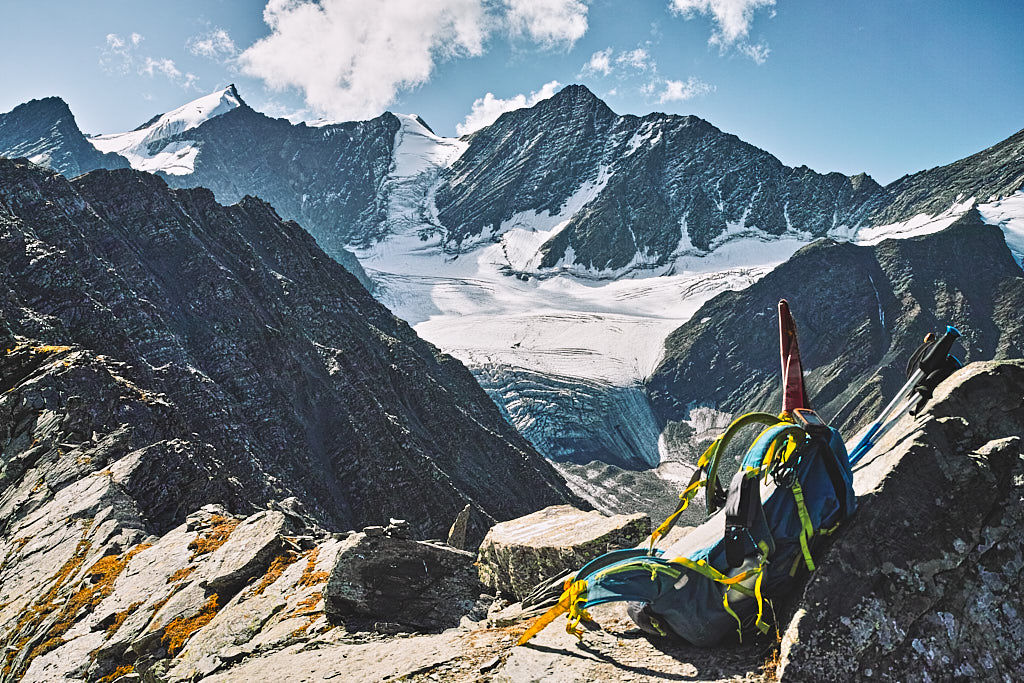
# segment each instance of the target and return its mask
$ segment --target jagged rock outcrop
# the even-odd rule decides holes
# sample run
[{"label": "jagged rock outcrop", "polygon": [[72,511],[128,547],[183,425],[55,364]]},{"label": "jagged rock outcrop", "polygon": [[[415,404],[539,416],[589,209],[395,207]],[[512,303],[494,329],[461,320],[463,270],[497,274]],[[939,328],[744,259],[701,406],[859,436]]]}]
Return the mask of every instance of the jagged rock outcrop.
[{"label": "jagged rock outcrop", "polygon": [[[153,530],[164,530],[204,503],[219,502],[239,513],[293,496],[304,504],[309,518],[337,529],[387,521],[386,512],[407,519],[420,537],[440,536],[468,501],[478,510],[469,534],[479,540],[491,519],[511,517],[571,498],[557,474],[504,420],[464,367],[424,342],[372,298],[345,270],[326,256],[297,224],[282,221],[269,205],[249,197],[233,207],[220,206],[206,190],[172,191],[155,176],[133,171],[93,172],[72,181],[24,162],[0,161],[0,315],[7,329],[21,336],[25,348],[9,357],[4,399],[17,416],[4,420],[4,498],[12,511],[25,504],[38,477],[52,479],[51,492],[98,471],[120,455],[119,446],[179,452],[163,473],[146,457],[139,489],[129,488]],[[40,368],[32,348],[49,348],[34,339],[85,349],[84,366],[117,362],[95,381],[85,377],[73,350]],[[91,460],[72,461],[61,444],[124,433]],[[105,395],[137,391],[138,416]],[[82,414],[101,424],[75,428]],[[61,417],[55,427],[32,410]],[[59,391],[57,385],[77,382],[75,388]],[[180,497],[166,494],[180,484]]]},{"label": "jagged rock outcrop", "polygon": [[776,307],[779,298],[788,298],[797,321],[809,396],[816,411],[847,435],[871,419],[906,380],[903,371],[910,355],[928,331],[943,331],[946,325],[956,325],[965,336],[955,352],[965,360],[1024,357],[1024,322],[1020,315],[1024,301],[1024,275],[1014,261],[998,228],[984,225],[973,211],[942,232],[920,237],[885,241],[873,247],[823,241],[807,246],[751,287],[715,297],[666,340],[666,356],[647,384],[656,413],[665,424],[686,426],[695,406],[709,406],[728,415],[781,405]]},{"label": "jagged rock outcrop", "polygon": [[462,617],[473,610],[482,590],[473,567],[475,556],[471,553],[439,543],[357,533],[343,541],[324,590],[326,610],[329,619],[342,623],[354,616],[381,622],[389,622],[416,629],[441,630],[458,625]]},{"label": "jagged rock outcrop", "polygon": [[480,547],[477,563],[482,583],[498,593],[522,600],[540,583],[554,578],[606,552],[637,545],[651,533],[651,519],[645,514],[606,516],[596,512],[586,512],[566,505],[549,507],[522,518],[498,524],[491,528]]},{"label": "jagged rock outcrop", "polygon": [[0,156],[29,158],[33,163],[47,166],[69,177],[74,177],[91,170],[129,168],[128,160],[116,154],[102,153],[92,146],[79,128],[67,104],[59,97],[49,97],[38,100],[31,100],[0,116]]},{"label": "jagged rock outcrop", "polygon": [[907,418],[896,431],[882,440],[856,471],[859,512],[844,529],[811,578],[784,636],[780,674],[782,680],[849,680],[918,681],[941,680],[1016,680],[1024,676],[1020,655],[1024,641],[1019,615],[1024,612],[1024,600],[1018,590],[1024,571],[1024,361],[973,363],[940,386],[926,411],[916,419]]}]

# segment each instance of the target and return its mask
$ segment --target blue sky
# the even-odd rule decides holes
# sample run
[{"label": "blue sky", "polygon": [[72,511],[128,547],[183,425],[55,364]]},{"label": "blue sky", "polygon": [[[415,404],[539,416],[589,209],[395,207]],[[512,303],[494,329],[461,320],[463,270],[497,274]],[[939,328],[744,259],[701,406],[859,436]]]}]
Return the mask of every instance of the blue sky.
[{"label": "blue sky", "polygon": [[696,114],[795,165],[806,164],[818,171],[867,172],[882,182],[976,152],[1024,128],[1024,2],[983,0],[776,0],[348,0],[179,0],[159,3],[136,0],[22,2],[0,0],[6,46],[0,57],[0,112],[34,97],[58,95],[66,99],[86,132],[114,132],[133,128],[153,116],[233,81],[249,104],[266,113],[302,118],[366,118],[387,109],[420,114],[438,133],[450,135],[483,123],[505,108],[532,101],[568,83],[585,83],[620,113],[666,112]]}]

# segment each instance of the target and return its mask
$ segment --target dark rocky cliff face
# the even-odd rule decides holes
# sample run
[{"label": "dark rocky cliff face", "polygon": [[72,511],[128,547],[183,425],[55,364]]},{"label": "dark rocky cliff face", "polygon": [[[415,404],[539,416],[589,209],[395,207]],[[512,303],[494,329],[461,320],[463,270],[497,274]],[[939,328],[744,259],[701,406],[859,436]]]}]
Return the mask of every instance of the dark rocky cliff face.
[{"label": "dark rocky cliff face", "polygon": [[[489,520],[513,517],[571,497],[551,467],[510,427],[464,367],[425,342],[378,303],[295,223],[283,221],[267,203],[248,197],[231,207],[220,206],[208,190],[171,190],[156,176],[133,171],[95,171],[72,181],[24,162],[0,160],[0,318],[8,346],[20,341],[25,348],[67,345],[101,356],[103,382],[91,383],[76,375],[66,391],[40,380],[32,410],[6,420],[3,480],[11,510],[25,504],[34,477],[47,476],[46,458],[64,461],[55,442],[43,450],[19,441],[48,410],[64,421],[85,410],[101,428],[79,429],[83,439],[124,430],[124,448],[168,449],[175,438],[183,444],[165,472],[153,460],[152,481],[181,482],[181,501],[146,500],[148,488],[138,493],[140,507],[154,506],[148,521],[159,529],[181,521],[181,510],[216,501],[243,512],[292,495],[318,523],[342,529],[404,516],[421,535],[442,534],[466,502],[478,511],[473,532],[480,534]],[[137,421],[112,396],[117,383],[136,389],[151,416]],[[70,467],[74,475],[103,470],[110,453]],[[30,365],[4,373],[4,389],[13,388],[33,373]]]},{"label": "dark rocky cliff face", "polygon": [[23,104],[5,114],[0,114],[0,154],[11,158],[20,157],[30,158],[33,162],[47,166],[69,177],[73,177],[94,169],[106,169],[129,168],[129,162],[119,155],[101,153],[91,145],[80,130],[68,106],[61,98],[48,97]]},{"label": "dark rocky cliff face", "polygon": [[810,245],[747,290],[725,293],[711,300],[666,340],[666,356],[647,384],[657,415],[665,422],[687,419],[691,405],[710,405],[728,413],[781,406],[776,305],[779,298],[788,298],[797,321],[809,395],[815,409],[845,433],[871,419],[905,381],[903,370],[909,356],[928,331],[942,331],[948,323],[963,331],[961,354],[965,360],[1024,357],[1024,279],[997,227],[983,225],[974,210],[946,230],[923,237],[885,241],[873,247],[823,241]]},{"label": "dark rocky cliff face", "polygon": [[445,184],[437,191],[438,216],[456,243],[496,228],[517,212],[529,210],[559,212],[568,198],[586,182],[605,182],[594,200],[572,218],[568,226],[543,247],[545,268],[555,265],[571,247],[576,263],[595,269],[622,269],[639,253],[656,266],[665,263],[682,244],[705,251],[731,226],[757,229],[776,235],[795,230],[821,236],[840,225],[855,226],[865,219],[881,187],[867,176],[820,175],[805,167],[788,168],[771,155],[693,116],[653,114],[642,117],[616,115],[584,86],[570,86],[535,107],[505,114],[494,124],[471,136],[468,151],[445,173]]},{"label": "dark rocky cliff face", "polygon": [[371,120],[313,127],[268,117],[244,105],[181,134],[181,138],[197,142],[201,148],[192,175],[165,177],[171,185],[178,187],[205,187],[212,190],[221,203],[235,203],[247,194],[257,196],[272,204],[283,217],[297,221],[313,234],[324,249],[333,256],[347,244],[373,243],[384,231],[385,206],[381,196],[382,184],[390,169],[394,140],[400,124],[396,117],[388,113]]}]

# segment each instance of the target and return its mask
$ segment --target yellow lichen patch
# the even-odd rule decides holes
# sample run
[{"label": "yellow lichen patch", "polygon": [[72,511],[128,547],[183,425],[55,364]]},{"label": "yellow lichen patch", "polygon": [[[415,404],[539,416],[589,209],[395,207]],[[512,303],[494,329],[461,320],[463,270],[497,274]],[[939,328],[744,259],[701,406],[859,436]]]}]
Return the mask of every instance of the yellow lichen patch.
[{"label": "yellow lichen patch", "polygon": [[292,564],[299,558],[298,554],[290,550],[286,550],[274,558],[267,571],[255,588],[253,592],[254,595],[259,595],[279,578],[286,568]]},{"label": "yellow lichen patch", "polygon": [[40,345],[32,348],[32,351],[37,354],[49,354],[65,352],[71,350],[71,346],[47,345]]},{"label": "yellow lichen patch", "polygon": [[317,615],[310,615],[304,624],[298,627],[291,632],[290,635],[293,638],[298,638],[304,635],[308,629],[317,619]]},{"label": "yellow lichen patch", "polygon": [[122,556],[108,555],[101,558],[88,569],[86,579],[63,605],[56,619],[47,631],[48,640],[34,649],[26,659],[26,665],[33,659],[56,647],[63,642],[61,638],[83,615],[89,613],[105,598],[112,592],[114,581],[135,555],[152,545],[140,543]]},{"label": "yellow lichen patch", "polygon": [[322,594],[319,592],[314,592],[298,603],[294,609],[285,615],[285,618],[307,617],[306,622],[291,632],[291,637],[299,637],[305,634],[307,630],[317,619],[322,611],[317,609],[322,599]]},{"label": "yellow lichen patch", "polygon": [[[15,644],[15,649],[7,653],[3,670],[4,676],[9,676],[13,671],[13,662],[15,657],[30,641],[34,630],[40,626],[47,616],[57,608],[55,600],[62,586],[81,567],[91,546],[91,542],[82,539],[77,545],[74,553],[48,581],[52,582],[48,590],[22,613],[11,631],[9,637],[18,634],[24,634]],[[42,653],[43,645],[57,646],[52,641],[59,638],[65,631],[55,632],[51,630],[45,642],[33,649],[21,664],[21,671],[26,670],[32,659]]]},{"label": "yellow lichen patch", "polygon": [[66,642],[60,636],[50,638],[38,645],[31,651],[26,659],[28,663],[37,657],[41,656],[55,649]]},{"label": "yellow lichen patch", "polygon": [[15,552],[20,552],[24,547],[31,539],[31,537],[19,537],[21,538],[14,539],[13,543],[15,547]]},{"label": "yellow lichen patch", "polygon": [[200,555],[211,553],[223,545],[240,522],[239,520],[215,514],[211,519],[211,527],[191,541],[187,547],[193,552],[189,559],[190,562]]},{"label": "yellow lichen patch", "polygon": [[193,634],[211,621],[219,610],[217,594],[212,594],[198,613],[190,617],[179,617],[173,620],[167,625],[161,638],[162,643],[166,648],[169,656],[173,656],[177,654]]},{"label": "yellow lichen patch", "polygon": [[113,683],[119,679],[131,673],[134,673],[134,669],[133,665],[121,665],[115,669],[112,673],[98,680],[98,683]]},{"label": "yellow lichen patch", "polygon": [[166,582],[169,584],[182,581],[190,575],[195,570],[195,566],[186,566],[176,571],[169,576]]},{"label": "yellow lichen patch", "polygon": [[141,601],[131,603],[126,610],[115,613],[113,620],[106,630],[107,636],[109,637],[113,635],[133,612],[145,602]]},{"label": "yellow lichen patch", "polygon": [[306,556],[307,562],[306,566],[298,582],[299,586],[307,587],[326,582],[329,577],[329,573],[322,571],[317,571],[316,568],[319,551],[319,547],[314,547]]}]

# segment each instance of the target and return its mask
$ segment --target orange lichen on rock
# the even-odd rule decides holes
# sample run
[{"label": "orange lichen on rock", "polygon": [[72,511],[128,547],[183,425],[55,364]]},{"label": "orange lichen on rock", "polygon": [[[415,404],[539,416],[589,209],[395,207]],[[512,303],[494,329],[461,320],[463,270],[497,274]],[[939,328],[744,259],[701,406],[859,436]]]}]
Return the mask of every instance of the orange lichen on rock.
[{"label": "orange lichen on rock", "polygon": [[329,577],[328,573],[324,571],[316,571],[316,567],[319,553],[319,547],[315,547],[307,554],[307,564],[298,582],[299,586],[307,587],[326,582]]},{"label": "orange lichen on rock", "polygon": [[317,619],[322,610],[316,609],[323,598],[321,592],[314,592],[298,603],[294,609],[289,613],[285,615],[286,618],[307,617],[306,622],[292,631],[290,635],[293,637],[299,637],[305,634],[307,630]]},{"label": "orange lichen on rock", "polygon": [[166,582],[168,584],[182,581],[190,575],[195,570],[195,566],[188,566],[177,570],[169,576]]},{"label": "orange lichen on rock", "polygon": [[[33,659],[53,649],[63,643],[62,636],[85,614],[89,613],[105,598],[112,592],[115,580],[135,555],[152,545],[140,543],[122,556],[108,555],[101,558],[88,569],[86,579],[63,605],[56,619],[47,631],[48,639],[32,651],[26,659],[26,666]],[[84,550],[77,564],[80,565],[84,557]],[[89,542],[81,541],[79,547]]]},{"label": "orange lichen on rock", "polygon": [[[15,649],[7,653],[3,670],[5,677],[13,673],[13,662],[18,652],[24,648],[32,638],[32,632],[41,625],[48,615],[57,609],[56,598],[62,586],[82,565],[91,546],[91,542],[87,540],[80,540],[77,545],[74,553],[49,580],[51,584],[47,591],[32,604],[25,609],[9,633],[9,638],[18,634],[23,636],[15,642]],[[45,642],[35,647],[20,665],[21,672],[27,669],[32,660],[41,653],[43,645],[57,646],[52,641],[59,638],[67,629],[56,632],[51,628],[49,635]]]},{"label": "orange lichen on rock", "polygon": [[198,556],[215,551],[227,541],[230,535],[239,524],[240,520],[219,515],[212,515],[210,528],[196,537],[187,547],[193,552],[188,561],[194,560]]},{"label": "orange lichen on rock", "polygon": [[50,345],[42,345],[33,347],[32,351],[37,354],[48,354],[64,352],[72,350],[70,346]]},{"label": "orange lichen on rock", "polygon": [[119,679],[135,671],[133,665],[120,665],[112,673],[98,680],[98,683],[113,683]]},{"label": "orange lichen on rock", "polygon": [[316,608],[322,599],[322,594],[319,592],[314,592],[298,603],[289,616],[301,616],[314,613],[318,611]]},{"label": "orange lichen on rock", "polygon": [[106,630],[108,637],[112,636],[121,626],[128,617],[132,613],[139,607],[143,605],[144,601],[138,601],[129,605],[127,609],[123,611],[115,613],[113,620]]},{"label": "orange lichen on rock", "polygon": [[265,574],[253,590],[253,595],[259,595],[263,593],[265,589],[275,582],[285,570],[289,566],[299,559],[299,555],[293,551],[286,550],[274,558]]},{"label": "orange lichen on rock", "polygon": [[164,630],[161,641],[167,649],[168,655],[173,656],[178,653],[192,635],[212,620],[219,609],[217,594],[213,594],[196,614],[190,617],[179,617],[171,621]]}]

